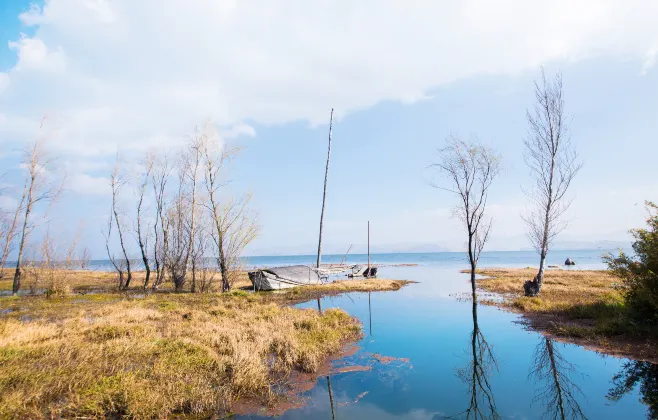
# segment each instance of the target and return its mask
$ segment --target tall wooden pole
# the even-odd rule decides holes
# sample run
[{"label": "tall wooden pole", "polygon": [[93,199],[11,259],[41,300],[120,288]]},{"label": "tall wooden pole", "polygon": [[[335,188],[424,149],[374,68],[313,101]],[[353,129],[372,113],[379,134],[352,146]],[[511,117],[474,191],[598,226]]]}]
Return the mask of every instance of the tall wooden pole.
[{"label": "tall wooden pole", "polygon": [[332,107],[331,111],[329,133],[328,153],[327,158],[325,177],[324,182],[324,186],[322,206],[320,224],[319,238],[317,258],[317,268],[320,268],[321,262],[322,241],[323,225],[324,215],[325,211],[326,195],[327,189],[328,173],[330,165],[331,148],[332,136],[332,132],[333,114],[334,110]]},{"label": "tall wooden pole", "polygon": [[368,268],[367,272],[369,276],[370,274],[370,235],[369,237],[370,229],[370,225],[368,220],[368,228],[367,232],[368,240],[367,250],[368,254]]}]

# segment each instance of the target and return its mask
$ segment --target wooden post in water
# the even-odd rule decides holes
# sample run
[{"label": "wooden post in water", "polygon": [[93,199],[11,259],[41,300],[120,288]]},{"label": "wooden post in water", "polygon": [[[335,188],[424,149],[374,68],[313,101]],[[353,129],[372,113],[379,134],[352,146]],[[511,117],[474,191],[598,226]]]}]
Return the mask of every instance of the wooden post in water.
[{"label": "wooden post in water", "polygon": [[368,254],[368,275],[370,275],[370,235],[369,237],[370,229],[370,224],[368,220],[368,228],[367,232],[368,240],[367,250]]},{"label": "wooden post in water", "polygon": [[[326,167],[324,183],[323,196],[320,224],[319,237],[317,259],[317,269],[320,269],[321,264],[322,242],[323,224],[325,208],[328,176],[330,164],[332,134],[333,114],[334,110],[332,107],[330,117],[329,138],[328,147],[328,151]],[[317,301],[318,307],[318,311],[322,314],[322,310],[320,298],[318,298]]]},{"label": "wooden post in water", "polygon": [[320,268],[321,262],[322,242],[323,224],[325,209],[327,187],[328,175],[330,164],[331,149],[332,137],[332,132],[333,114],[334,110],[332,107],[331,112],[330,119],[329,136],[328,151],[326,167],[324,183],[323,197],[321,213],[320,225],[319,238],[317,258],[317,268]]}]

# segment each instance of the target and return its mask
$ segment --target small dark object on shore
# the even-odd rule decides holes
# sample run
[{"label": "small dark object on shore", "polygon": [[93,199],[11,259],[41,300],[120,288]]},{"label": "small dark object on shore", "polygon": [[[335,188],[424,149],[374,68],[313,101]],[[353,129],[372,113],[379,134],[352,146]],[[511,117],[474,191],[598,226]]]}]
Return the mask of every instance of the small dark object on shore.
[{"label": "small dark object on shore", "polygon": [[564,264],[568,266],[571,266],[576,265],[575,260],[574,262],[571,258],[567,258]]},{"label": "small dark object on shore", "polygon": [[528,280],[523,284],[525,296],[529,297],[533,297],[538,295],[539,293],[539,287],[537,279],[537,277],[536,277],[532,280]]},{"label": "small dark object on shore", "polygon": [[368,269],[367,267],[363,275],[365,277],[376,277],[378,268],[376,267],[371,267]]}]

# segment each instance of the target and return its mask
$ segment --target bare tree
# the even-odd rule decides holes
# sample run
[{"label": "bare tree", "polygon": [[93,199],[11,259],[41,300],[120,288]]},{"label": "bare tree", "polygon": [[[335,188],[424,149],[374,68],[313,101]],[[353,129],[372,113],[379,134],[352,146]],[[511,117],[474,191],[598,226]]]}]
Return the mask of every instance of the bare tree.
[{"label": "bare tree", "polygon": [[190,205],[190,201],[186,195],[185,187],[186,173],[186,168],[180,165],[178,175],[178,189],[176,194],[169,204],[165,215],[166,221],[168,227],[167,252],[165,256],[166,267],[177,291],[181,291],[186,283],[187,268],[190,252],[189,230],[188,215],[191,210]]},{"label": "bare tree", "polygon": [[567,225],[559,220],[571,203],[566,198],[566,194],[572,181],[582,165],[578,160],[576,152],[571,142],[568,127],[568,117],[564,111],[563,87],[561,74],[557,74],[553,81],[547,81],[542,68],[542,84],[535,83],[535,105],[533,111],[527,110],[528,134],[524,141],[525,149],[524,157],[534,182],[533,186],[527,193],[533,208],[529,213],[523,216],[529,230],[528,237],[540,256],[540,266],[535,279],[524,284],[525,295],[532,296],[539,294],[543,283],[546,256],[553,240]]},{"label": "bare tree", "polygon": [[136,227],[137,238],[140,251],[145,269],[145,274],[144,289],[148,288],[151,272],[150,263],[148,255],[148,227],[145,232],[142,229],[142,210],[146,189],[149,182],[154,163],[154,159],[152,155],[148,154],[144,162],[145,168],[145,172],[141,183],[138,188],[138,197]]},{"label": "bare tree", "polygon": [[[123,225],[121,224],[120,215],[118,208],[118,195],[123,182],[119,176],[119,156],[117,155],[115,167],[110,178],[110,184],[112,191],[112,208],[110,217],[110,221],[108,225],[108,234],[106,238],[106,246],[108,250],[108,256],[119,273],[120,277],[119,282],[119,289],[127,289],[129,288],[132,277],[131,267],[125,245],[123,233]],[[109,248],[109,240],[112,228],[112,219],[114,219],[114,223],[118,234],[119,242],[123,256],[123,264],[116,264],[113,257],[110,253]],[[118,268],[123,267],[124,263],[126,268],[126,274],[125,283],[123,280],[123,270]]]},{"label": "bare tree", "polygon": [[[191,280],[191,293],[196,292],[196,273],[195,242],[196,238],[195,236],[197,205],[197,189],[199,168],[202,162],[202,150],[204,138],[197,128],[195,135],[190,141],[187,152],[184,157],[186,169],[185,173],[187,178],[190,183],[191,192],[189,232],[189,243],[185,261],[186,265],[191,262],[192,279]],[[208,129],[206,123],[205,133]]]},{"label": "bare tree", "polygon": [[485,220],[485,213],[489,189],[500,169],[500,156],[490,149],[479,144],[476,139],[467,142],[453,136],[447,140],[447,145],[438,152],[439,162],[431,166],[438,169],[447,176],[452,183],[452,187],[433,186],[453,193],[459,197],[460,202],[455,209],[455,213],[463,222],[466,228],[468,239],[468,256],[473,298],[476,298],[476,291],[475,272],[480,255],[489,237],[491,226],[491,220]]},{"label": "bare tree", "polygon": [[166,275],[166,258],[168,253],[169,243],[169,229],[168,218],[165,217],[167,204],[166,195],[167,186],[172,169],[165,154],[160,160],[155,162],[151,180],[154,192],[156,205],[156,221],[154,224],[154,247],[153,252],[156,271],[156,277],[152,287],[155,289],[164,282]]},{"label": "bare tree", "polygon": [[19,225],[20,218],[26,197],[24,193],[21,196],[21,200],[17,205],[10,220],[8,215],[4,212],[2,213],[2,217],[0,229],[0,233],[2,237],[2,247],[3,251],[0,257],[0,278],[4,277],[3,276],[6,262],[9,255],[13,249],[15,242],[14,242],[17,229]]},{"label": "bare tree", "polygon": [[543,385],[538,389],[533,402],[540,402],[546,409],[543,417],[557,420],[576,419],[582,419],[586,418],[576,398],[583,393],[571,377],[577,372],[577,367],[565,359],[561,354],[552,339],[543,337],[535,350],[530,378]]},{"label": "bare tree", "polygon": [[27,238],[35,226],[35,223],[30,218],[35,205],[44,202],[50,205],[54,203],[61,193],[66,176],[61,176],[61,183],[51,179],[50,168],[54,159],[47,157],[44,148],[42,139],[37,139],[31,146],[27,147],[24,151],[23,165],[27,171],[27,179],[23,191],[21,200],[22,210],[24,211],[16,264],[13,282],[12,292],[15,294],[19,291],[21,283],[23,258]]},{"label": "bare tree", "polygon": [[212,236],[216,251],[216,260],[220,269],[222,288],[223,292],[229,291],[236,275],[241,262],[240,257],[243,250],[257,236],[258,230],[253,214],[249,210],[250,195],[238,199],[227,197],[220,203],[220,189],[225,185],[221,180],[221,172],[226,162],[230,160],[238,151],[234,149],[222,150],[216,137],[211,135],[207,129],[203,136],[203,148],[205,184],[209,203],[206,205],[210,213],[212,228]]}]

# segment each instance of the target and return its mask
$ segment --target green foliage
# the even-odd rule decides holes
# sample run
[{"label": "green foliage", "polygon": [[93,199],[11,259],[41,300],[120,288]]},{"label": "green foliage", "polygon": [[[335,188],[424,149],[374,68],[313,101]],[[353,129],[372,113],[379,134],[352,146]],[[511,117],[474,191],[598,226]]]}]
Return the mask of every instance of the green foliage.
[{"label": "green foliage", "polygon": [[639,322],[649,325],[655,324],[658,320],[658,206],[651,202],[646,202],[646,207],[649,213],[647,221],[647,227],[643,229],[635,229],[631,231],[635,240],[633,247],[635,255],[631,256],[622,252],[616,257],[610,254],[604,256],[604,260],[608,265],[609,269],[622,279],[621,290],[625,299],[627,307],[631,310],[631,315]]}]

